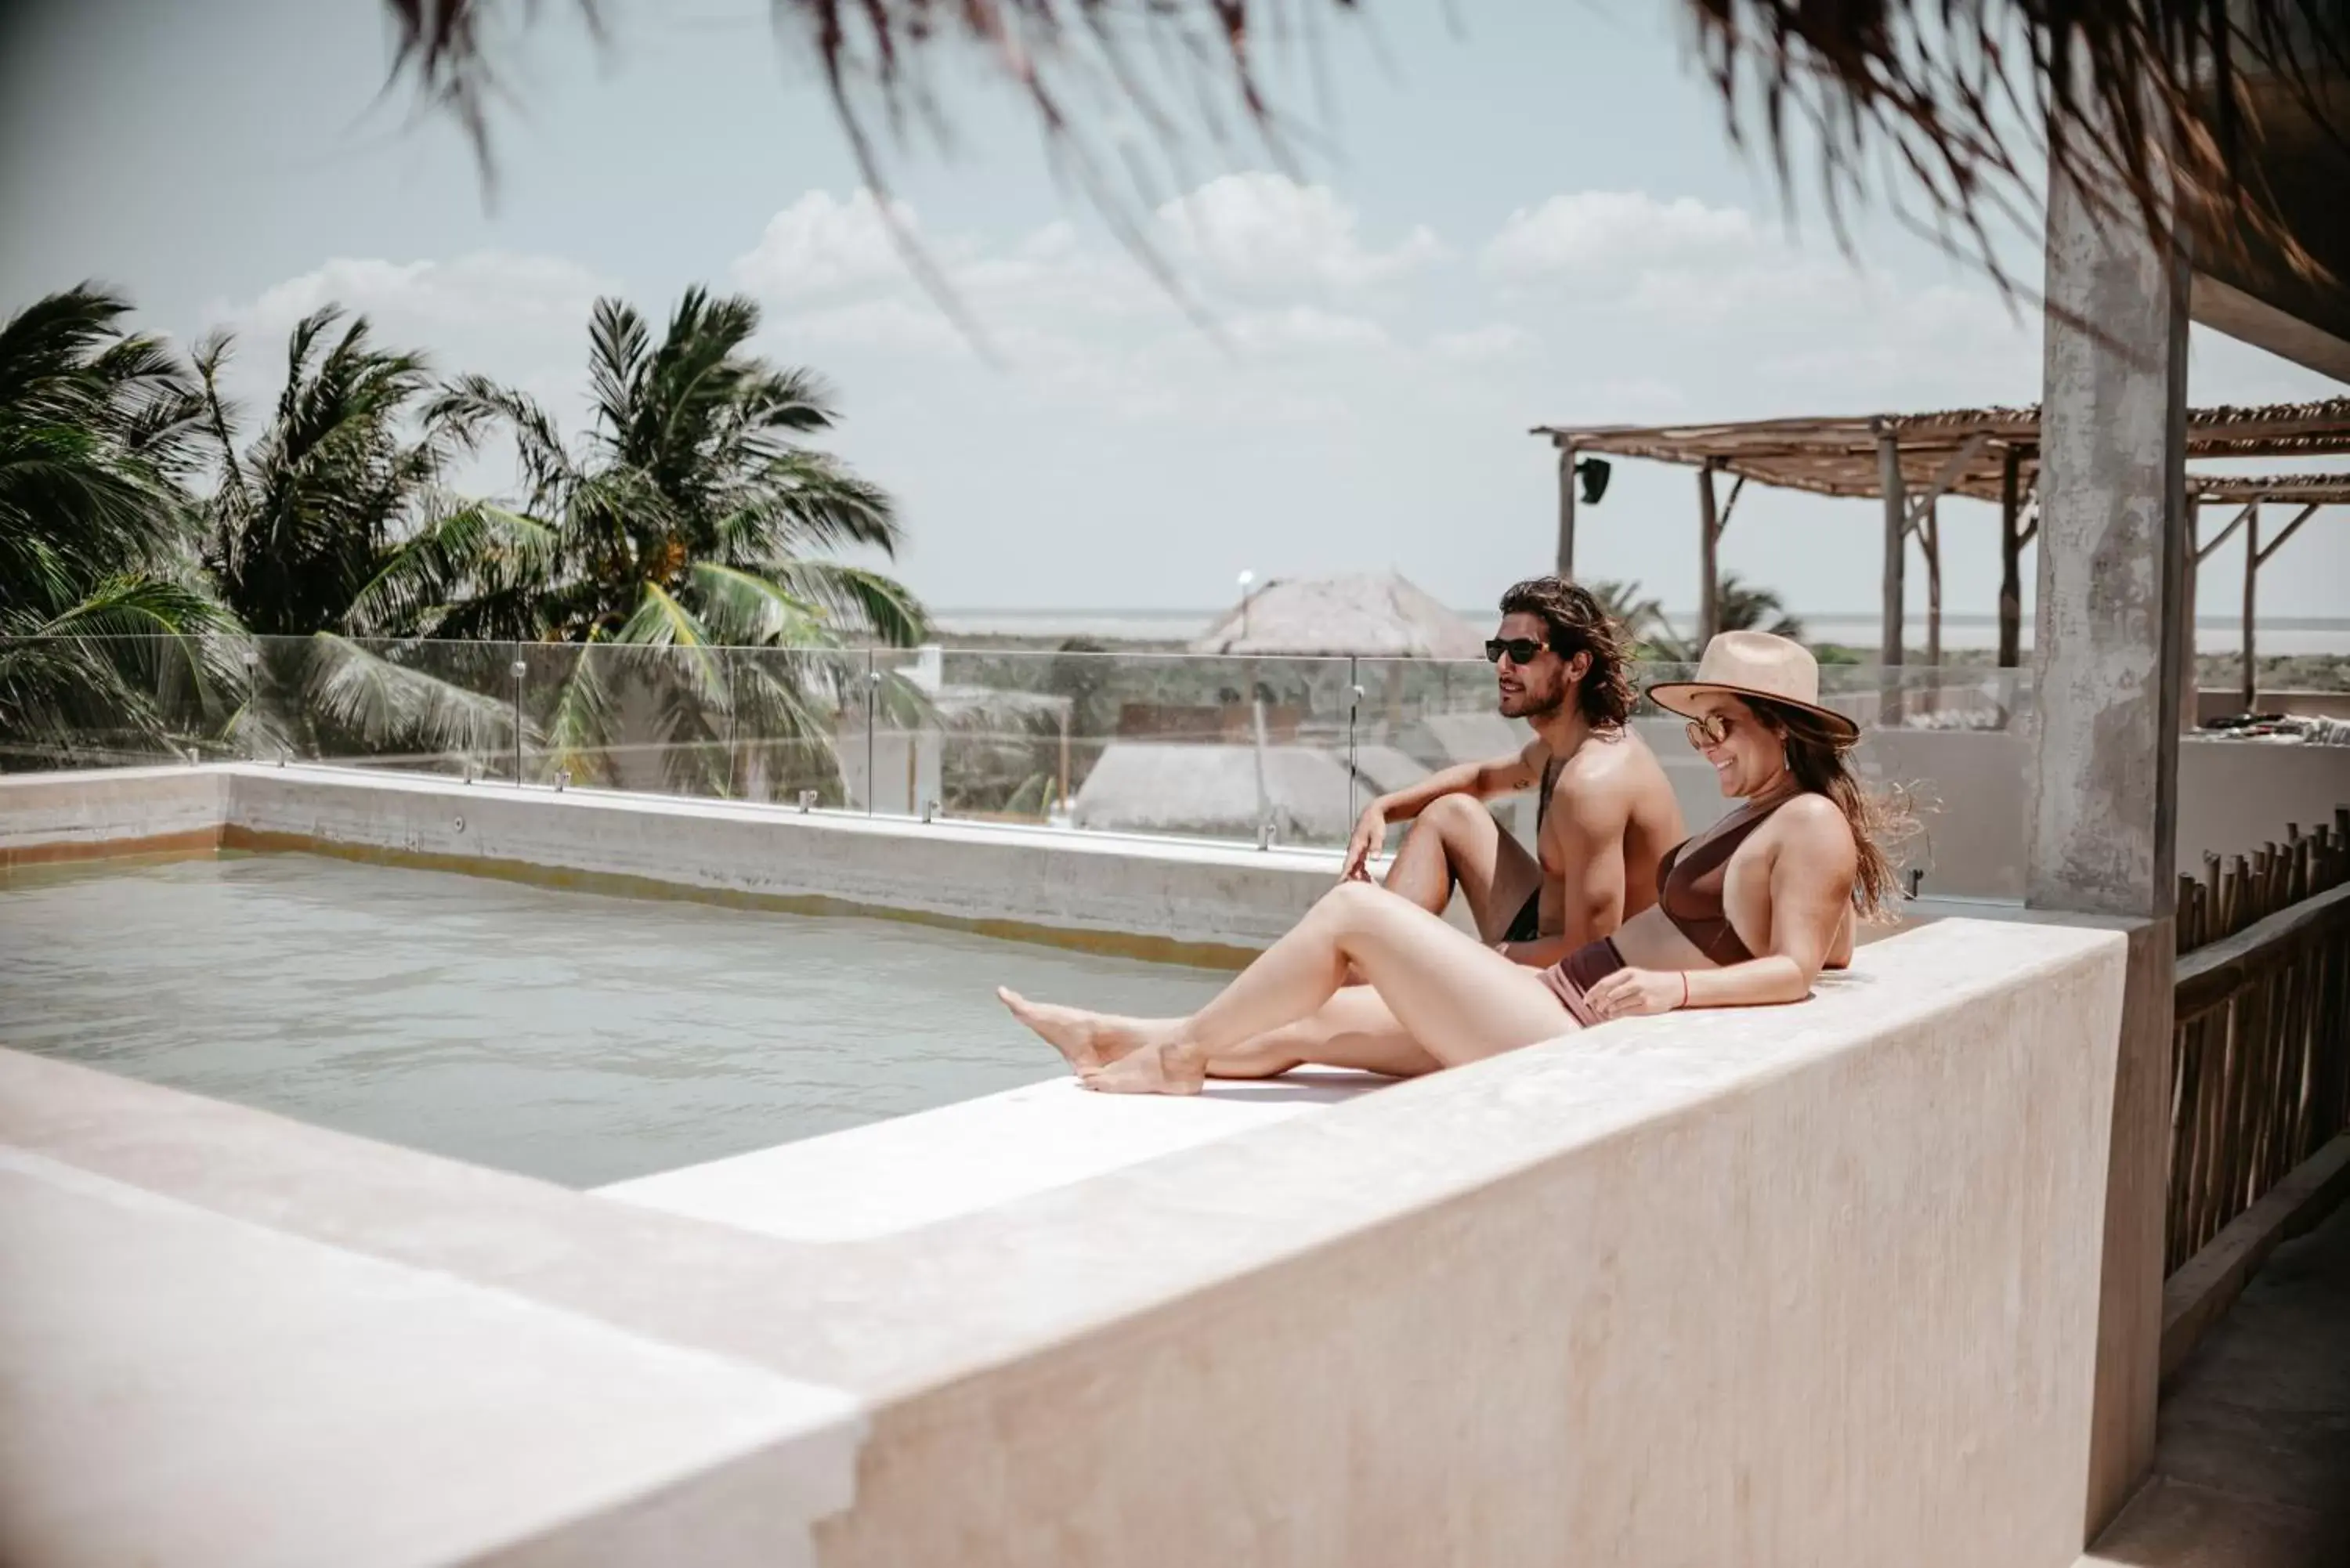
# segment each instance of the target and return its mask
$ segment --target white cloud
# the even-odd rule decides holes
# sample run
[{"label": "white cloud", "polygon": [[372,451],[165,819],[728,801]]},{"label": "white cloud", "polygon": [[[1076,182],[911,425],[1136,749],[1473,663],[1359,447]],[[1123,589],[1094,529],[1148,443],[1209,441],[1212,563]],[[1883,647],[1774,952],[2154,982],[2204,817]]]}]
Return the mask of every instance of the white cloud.
[{"label": "white cloud", "polygon": [[1374,248],[1360,236],[1357,214],[1326,186],[1300,184],[1282,174],[1253,172],[1222,176],[1159,208],[1156,222],[1179,268],[1218,290],[1244,297],[1353,291],[1395,281],[1438,262],[1448,253],[1434,234],[1424,226],[1415,227],[1390,248]]},{"label": "white cloud", "polygon": [[[1356,217],[1330,191],[1268,174],[1214,181],[1159,212],[1149,237],[1189,294],[1202,300],[1208,332],[1139,261],[1115,243],[1058,221],[1008,240],[970,234],[922,235],[952,295],[1002,369],[1000,395],[1135,421],[1304,421],[1341,416],[1357,390],[1336,367],[1399,349],[1381,310],[1381,285],[1432,263],[1441,248],[1422,230],[1383,248],[1365,242]],[[837,374],[854,376],[857,359],[871,356],[880,375],[902,376],[907,360],[971,364],[978,348],[897,261],[869,194],[841,200],[819,191],[802,197],[768,223],[756,245],[733,264],[733,276],[775,306],[762,346],[787,358],[823,358]]]},{"label": "white cloud", "polygon": [[[770,219],[754,249],[733,263],[732,274],[739,286],[770,300],[789,300],[897,284],[910,277],[880,205],[869,190],[858,189],[844,202],[825,190],[812,190]],[[913,211],[900,201],[889,209],[903,232],[928,247]]]},{"label": "white cloud", "polygon": [[[1647,390],[1598,418],[1629,418],[1631,405],[1687,402],[1698,418],[2031,400],[2036,358],[2028,326],[2018,327],[1988,286],[1923,285],[1859,264],[1828,243],[1802,246],[1741,209],[1620,191],[1564,193],[1514,212],[1479,253],[1479,265],[1505,317],[1547,323],[1587,361],[1612,362],[1619,387]],[[1601,389],[1587,381],[1572,395],[1596,400]]]},{"label": "white cloud", "polygon": [[930,301],[890,296],[842,304],[783,317],[772,322],[769,334],[782,340],[787,357],[797,353],[801,344],[876,348],[900,353],[953,353],[969,347],[963,336]]},{"label": "white cloud", "polygon": [[1430,350],[1440,358],[1464,364],[1487,364],[1526,358],[1534,348],[1536,341],[1532,334],[1515,324],[1497,321],[1463,330],[1436,333],[1430,340]]},{"label": "white cloud", "polygon": [[1227,325],[1230,337],[1243,353],[1264,351],[1384,348],[1391,343],[1388,333],[1379,323],[1361,316],[1338,313],[1300,304],[1275,311],[1257,312],[1237,317]]},{"label": "white cloud", "polygon": [[616,283],[576,263],[557,257],[484,251],[448,262],[335,257],[312,271],[278,283],[242,306],[217,303],[205,313],[212,321],[250,333],[278,334],[330,302],[369,316],[387,342],[409,332],[432,337],[458,331],[489,330],[503,336],[555,328],[577,337],[597,296],[616,290]]},{"label": "white cloud", "polygon": [[[285,338],[296,322],[331,303],[369,319],[376,344],[390,349],[421,349],[439,374],[479,373],[523,389],[549,406],[568,426],[588,407],[584,378],[590,310],[598,296],[626,293],[619,282],[563,257],[484,251],[448,261],[339,257],[272,286],[247,302],[214,302],[203,312],[206,325],[235,331],[239,348],[224,378],[227,391],[254,416],[265,411],[282,386]],[[465,482],[494,489],[506,478],[499,463],[486,459],[465,476]],[[662,301],[638,301],[656,314]]]},{"label": "white cloud", "polygon": [[1741,209],[1710,207],[1690,197],[1663,201],[1643,192],[1591,191],[1555,195],[1534,207],[1516,209],[1480,253],[1481,269],[1490,277],[1504,284],[1582,283],[1624,286],[1659,268],[1675,270],[1734,264],[1752,254],[1758,238],[1751,217]]}]

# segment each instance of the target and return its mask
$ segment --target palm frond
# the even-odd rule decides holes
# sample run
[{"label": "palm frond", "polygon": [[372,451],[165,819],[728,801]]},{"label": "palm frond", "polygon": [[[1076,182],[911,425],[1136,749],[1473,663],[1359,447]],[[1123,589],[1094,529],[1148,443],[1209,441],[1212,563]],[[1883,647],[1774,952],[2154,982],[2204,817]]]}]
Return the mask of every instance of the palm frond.
[{"label": "palm frond", "polygon": [[[76,381],[109,342],[119,337],[119,323],[132,308],[127,296],[92,282],[86,283],[37,298],[0,323],[0,406],[33,417],[54,416],[80,405]],[[73,400],[65,404],[52,401],[61,391]]]},{"label": "palm frond", "polygon": [[700,618],[719,643],[740,647],[814,647],[833,643],[826,627],[824,610],[760,575],[715,562],[697,560],[690,569]]},{"label": "palm frond", "polygon": [[623,300],[599,296],[591,309],[589,373],[591,391],[599,419],[617,432],[634,423],[645,364],[650,351],[650,333],[642,316]]},{"label": "palm frond", "polygon": [[723,711],[727,702],[724,668],[707,629],[689,609],[656,584],[645,584],[641,605],[614,639],[623,646],[650,650],[668,650],[639,661],[643,667],[664,670],[681,680],[700,702]]},{"label": "palm frond", "polygon": [[571,652],[545,733],[551,763],[584,783],[614,784],[608,748],[619,728],[617,705],[604,678],[604,664],[614,651],[609,644],[587,644]]},{"label": "palm frond", "polygon": [[835,718],[852,682],[862,687],[866,661],[818,651],[736,649],[728,653],[731,706],[730,749],[740,773],[729,793],[751,793],[751,780],[823,781],[816,785],[830,794],[839,787],[839,765],[835,744]]},{"label": "palm frond", "polygon": [[429,521],[423,530],[397,548],[374,576],[354,597],[346,620],[350,628],[368,635],[420,636],[520,637],[534,631],[532,602],[556,568],[560,540],[554,526],[519,513],[479,502],[459,505]]},{"label": "palm frond", "polygon": [[[2335,284],[2299,242],[2262,154],[2298,121],[2335,151],[2350,144],[2350,113],[2338,86],[2350,70],[2350,9],[2335,0],[1680,0],[1696,61],[1720,100],[1733,144],[1761,147],[1792,206],[1803,155],[1840,239],[1851,208],[1879,201],[1908,220],[1906,187],[1920,193],[1923,228],[2018,297],[2033,290],[2003,259],[2002,226],[2032,233],[2046,168],[2069,177],[2111,221],[2137,225],[2164,251],[2183,212],[2199,247],[2236,258],[2271,251],[2320,286]],[[778,36],[821,80],[863,183],[876,192],[891,237],[923,285],[969,330],[951,288],[890,202],[886,134],[925,121],[951,140],[931,84],[942,57],[975,59],[1040,128],[1055,173],[1071,180],[1121,240],[1180,300],[1185,295],[1152,244],[1148,220],[1201,137],[1225,147],[1236,119],[1287,165],[1290,119],[1274,103],[1266,39],[1316,38],[1319,13],[1360,14],[1363,0],[1311,0],[1301,13],[1277,0],[1160,0],[1128,7],[1085,0],[1015,0],[959,7],[921,0],[772,0]],[[531,0],[385,0],[399,40],[390,76],[460,121],[487,177],[492,168],[489,106],[499,82],[492,54],[548,9]],[[567,12],[600,29],[601,0],[577,0]]]},{"label": "palm frond", "polygon": [[913,647],[931,634],[927,611],[911,591],[889,576],[868,569],[827,560],[795,558],[754,563],[745,569],[774,583],[788,595],[820,607],[837,637],[864,633],[889,646]]},{"label": "palm frond", "polygon": [[892,556],[904,540],[891,496],[827,453],[799,450],[762,463],[735,485],[729,508],[717,520],[719,548],[738,562],[758,556],[860,545]]},{"label": "palm frond", "polygon": [[313,638],[303,680],[307,703],[321,719],[361,742],[369,752],[440,753],[486,759],[510,750],[515,737],[515,711],[510,702],[394,662],[358,642],[323,631]]},{"label": "palm frond", "polygon": [[535,400],[520,390],[506,388],[483,376],[469,374],[454,378],[424,403],[421,412],[427,424],[445,427],[462,435],[469,444],[478,441],[490,427],[503,424],[515,439],[531,508],[545,508],[554,503],[562,485],[578,477],[551,415]]}]

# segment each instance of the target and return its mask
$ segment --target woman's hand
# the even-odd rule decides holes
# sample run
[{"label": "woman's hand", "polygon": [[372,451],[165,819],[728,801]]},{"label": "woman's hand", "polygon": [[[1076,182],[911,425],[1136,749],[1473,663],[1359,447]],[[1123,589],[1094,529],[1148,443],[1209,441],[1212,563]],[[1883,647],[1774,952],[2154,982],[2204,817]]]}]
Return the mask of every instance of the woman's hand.
[{"label": "woman's hand", "polygon": [[1383,846],[1387,826],[1386,815],[1381,803],[1375,801],[1365,807],[1355,827],[1342,868],[1341,880],[1369,880],[1367,859]]},{"label": "woman's hand", "polygon": [[1603,977],[1586,992],[1586,1001],[1601,1020],[1656,1014],[1676,1010],[1686,1004],[1689,993],[1687,973],[1626,968]]}]

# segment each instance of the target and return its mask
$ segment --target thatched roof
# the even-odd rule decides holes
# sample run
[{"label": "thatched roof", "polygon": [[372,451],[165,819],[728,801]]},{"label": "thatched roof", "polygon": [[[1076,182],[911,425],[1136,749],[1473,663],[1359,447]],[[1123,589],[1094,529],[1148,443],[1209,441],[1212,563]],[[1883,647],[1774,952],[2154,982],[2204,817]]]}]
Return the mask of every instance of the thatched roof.
[{"label": "thatched roof", "polygon": [[2350,471],[2292,474],[2222,475],[2190,473],[2188,477],[2189,493],[2193,499],[2214,504],[2240,504],[2256,501],[2293,504],[2350,504]]},{"label": "thatched roof", "polygon": [[[1790,205],[1808,187],[1835,216],[1883,200],[1886,168],[1919,171],[1914,192],[1933,231],[1998,280],[2010,298],[2029,297],[2033,270],[2011,274],[1998,242],[2037,210],[2053,177],[2085,193],[2100,223],[2136,230],[2168,250],[2172,212],[2189,213],[2198,265],[2241,263],[2298,281],[2293,301],[2338,305],[2340,151],[2350,140],[2341,79],[2350,51],[2350,10],[2338,0],[2013,0],[2001,6],[1912,0],[1825,5],[1814,0],[1679,0],[1691,59],[1717,93],[1731,142],[1759,151]],[[1281,102],[1281,82],[1321,79],[1291,54],[1321,50],[1320,12],[1360,12],[1366,0],[1311,0],[1302,11],[1274,0],[1157,0],[1129,7],[1091,0],[1011,0],[958,6],[930,0],[771,0],[776,43],[827,88],[850,153],[914,273],[967,328],[944,277],[896,204],[884,153],[906,122],[941,126],[941,65],[969,70],[1029,109],[1052,159],[1161,279],[1171,271],[1149,241],[1149,217],[1174,180],[1191,181],[1200,146],[1229,150],[1235,124],[1256,128],[1274,167],[1289,167],[1301,116]],[[491,112],[512,97],[512,57],[535,22],[562,15],[600,39],[604,6],[519,0],[380,0],[391,23],[393,83],[423,108],[450,116],[470,138],[489,179]],[[2312,314],[2256,288],[2265,305],[2306,320]],[[711,31],[702,49],[733,49],[734,39]],[[1570,52],[1537,80],[1577,65]]]},{"label": "thatched roof", "polygon": [[1432,597],[1396,573],[1271,580],[1189,645],[1194,653],[1273,657],[1362,656],[1382,658],[1475,659],[1482,655],[1482,636]]},{"label": "thatched roof", "polygon": [[[1258,815],[1258,753],[1253,745],[1119,740],[1107,744],[1071,803],[1076,827],[1125,831],[1202,833],[1239,839],[1253,837]],[[1300,745],[1269,745],[1263,752],[1264,786],[1278,835],[1284,842],[1343,841],[1351,829],[1357,804],[1343,753]]]},{"label": "thatched roof", "polygon": [[[1904,489],[1919,494],[1949,473],[1942,493],[1996,502],[2001,498],[2004,454],[2018,452],[2021,486],[2028,490],[2036,472],[2040,410],[2034,406],[1664,426],[1539,426],[1532,432],[1575,451],[1697,466],[1711,463],[1722,472],[1768,484],[1834,496],[1881,497],[1879,439],[1887,432],[1898,440]],[[2306,403],[2189,410],[2188,423],[2189,458],[2267,458],[2350,453],[2350,397]]]}]

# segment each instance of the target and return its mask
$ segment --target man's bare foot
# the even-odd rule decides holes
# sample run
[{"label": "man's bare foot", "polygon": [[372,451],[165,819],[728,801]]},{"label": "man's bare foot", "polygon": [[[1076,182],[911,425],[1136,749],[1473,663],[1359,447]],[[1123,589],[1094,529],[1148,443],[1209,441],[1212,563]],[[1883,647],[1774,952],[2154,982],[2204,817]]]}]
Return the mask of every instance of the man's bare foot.
[{"label": "man's bare foot", "polygon": [[1118,1061],[1097,1068],[1080,1070],[1085,1087],[1102,1093],[1131,1094],[1197,1095],[1202,1090],[1207,1059],[1183,1044],[1161,1044],[1131,1051]]},{"label": "man's bare foot", "polygon": [[1134,1049],[1137,1042],[1113,1020],[1082,1009],[1032,1002],[1008,988],[999,987],[996,995],[1018,1020],[1055,1048],[1078,1073],[1108,1066]]}]

